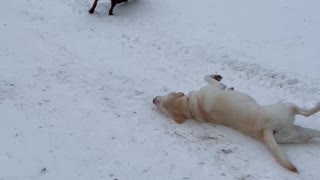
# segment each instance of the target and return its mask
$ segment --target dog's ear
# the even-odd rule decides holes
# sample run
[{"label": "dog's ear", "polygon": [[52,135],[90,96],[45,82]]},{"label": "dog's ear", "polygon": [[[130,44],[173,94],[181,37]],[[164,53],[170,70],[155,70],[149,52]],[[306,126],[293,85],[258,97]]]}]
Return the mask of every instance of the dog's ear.
[{"label": "dog's ear", "polygon": [[181,124],[185,122],[186,120],[183,116],[177,113],[174,113],[171,115],[175,122],[179,124]]},{"label": "dog's ear", "polygon": [[172,94],[177,97],[183,97],[184,95],[184,93],[182,92],[173,92]]},{"label": "dog's ear", "polygon": [[184,93],[183,92],[179,92],[176,94],[180,97],[184,96]]}]

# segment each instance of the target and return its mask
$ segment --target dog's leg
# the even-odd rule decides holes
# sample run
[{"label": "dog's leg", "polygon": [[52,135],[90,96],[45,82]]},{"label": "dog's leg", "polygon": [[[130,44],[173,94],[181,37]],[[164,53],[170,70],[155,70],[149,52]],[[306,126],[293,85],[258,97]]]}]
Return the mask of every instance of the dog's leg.
[{"label": "dog's leg", "polygon": [[211,83],[211,80],[221,81],[222,80],[222,76],[217,74],[214,74],[210,75],[205,76],[204,80],[205,78],[205,82],[206,81],[209,83]]},{"label": "dog's leg", "polygon": [[97,5],[98,0],[94,0],[94,2],[90,10],[89,11],[90,14],[93,14]]},{"label": "dog's leg", "polygon": [[223,90],[225,90],[227,86],[220,82],[222,78],[223,77],[217,74],[213,74],[211,75],[206,75],[204,78],[205,81],[212,85],[216,86],[220,89]]},{"label": "dog's leg", "polygon": [[263,140],[270,150],[276,159],[280,164],[281,165],[287,169],[293,172],[298,172],[298,171],[295,166],[291,163],[286,154],[284,153],[276,142],[273,135],[273,131],[272,130],[265,129],[262,133]]},{"label": "dog's leg", "polygon": [[124,3],[122,2],[127,2],[129,0],[117,0],[117,4]]},{"label": "dog's leg", "polygon": [[312,129],[306,128],[296,125],[293,126],[293,127],[285,129],[282,129],[274,132],[274,136],[277,142],[280,143],[301,143],[306,142],[311,139],[314,138],[320,137],[320,131]]},{"label": "dog's leg", "polygon": [[320,111],[320,103],[317,104],[317,105],[312,108],[308,109],[304,109],[299,107],[295,105],[293,105],[293,109],[296,114],[298,114],[302,115],[306,117],[308,117]]},{"label": "dog's leg", "polygon": [[111,6],[109,10],[109,15],[113,15],[113,9],[116,5],[117,4],[117,0],[111,0]]},{"label": "dog's leg", "polygon": [[300,127],[302,126],[295,125],[294,128],[296,130],[300,133],[300,137],[305,138],[303,139],[309,140],[313,138],[320,138],[320,131],[308,128]]}]

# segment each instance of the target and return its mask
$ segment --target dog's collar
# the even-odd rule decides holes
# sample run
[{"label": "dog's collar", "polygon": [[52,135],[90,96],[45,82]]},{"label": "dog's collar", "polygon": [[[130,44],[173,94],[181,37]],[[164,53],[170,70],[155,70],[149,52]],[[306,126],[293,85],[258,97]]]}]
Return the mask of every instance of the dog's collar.
[{"label": "dog's collar", "polygon": [[190,106],[190,99],[187,95],[187,100],[188,108],[189,116],[190,118],[194,118],[194,114],[193,116]]}]

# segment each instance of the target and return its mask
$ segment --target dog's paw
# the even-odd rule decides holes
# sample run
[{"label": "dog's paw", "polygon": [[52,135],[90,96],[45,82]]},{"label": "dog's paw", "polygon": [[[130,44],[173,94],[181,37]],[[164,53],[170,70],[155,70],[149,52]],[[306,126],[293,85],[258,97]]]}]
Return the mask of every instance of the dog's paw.
[{"label": "dog's paw", "polygon": [[228,90],[234,90],[234,87],[230,87],[228,88],[226,89]]},{"label": "dog's paw", "polygon": [[91,8],[88,12],[91,14],[95,13],[94,12],[93,8],[92,10]]},{"label": "dog's paw", "polygon": [[210,77],[218,81],[221,81],[222,80],[222,76],[218,74],[212,74],[214,75],[210,75]]}]

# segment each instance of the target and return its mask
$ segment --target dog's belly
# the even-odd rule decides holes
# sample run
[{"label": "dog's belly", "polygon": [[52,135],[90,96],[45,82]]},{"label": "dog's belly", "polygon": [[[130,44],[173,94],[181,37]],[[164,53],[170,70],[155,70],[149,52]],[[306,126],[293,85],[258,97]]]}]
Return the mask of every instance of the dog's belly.
[{"label": "dog's belly", "polygon": [[267,123],[262,119],[259,118],[259,117],[254,110],[249,108],[250,109],[242,109],[244,110],[236,109],[232,109],[229,111],[213,111],[208,113],[209,115],[209,122],[220,124],[231,127],[240,131],[250,136],[260,139],[262,134],[261,134],[263,129],[265,128]]},{"label": "dog's belly", "polygon": [[225,125],[233,128],[253,137],[260,139],[262,131],[268,122],[266,122],[263,114],[261,111],[260,107],[251,97],[239,92],[226,90],[220,91],[218,90],[213,92],[209,91],[202,92],[198,94],[196,99],[198,107],[194,107],[195,109],[199,109],[201,116],[195,117],[197,120],[202,121]]}]

